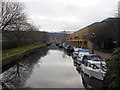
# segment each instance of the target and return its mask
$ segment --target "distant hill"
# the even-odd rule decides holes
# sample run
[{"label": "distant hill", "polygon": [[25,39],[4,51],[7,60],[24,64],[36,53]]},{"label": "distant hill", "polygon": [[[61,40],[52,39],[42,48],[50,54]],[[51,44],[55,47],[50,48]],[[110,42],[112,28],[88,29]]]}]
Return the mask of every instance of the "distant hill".
[{"label": "distant hill", "polygon": [[61,33],[71,34],[75,31],[60,31],[62,32],[58,32]]},{"label": "distant hill", "polygon": [[51,33],[48,33],[48,36],[51,38],[56,38],[60,39],[69,37],[69,34],[66,34],[62,32],[55,32]]}]

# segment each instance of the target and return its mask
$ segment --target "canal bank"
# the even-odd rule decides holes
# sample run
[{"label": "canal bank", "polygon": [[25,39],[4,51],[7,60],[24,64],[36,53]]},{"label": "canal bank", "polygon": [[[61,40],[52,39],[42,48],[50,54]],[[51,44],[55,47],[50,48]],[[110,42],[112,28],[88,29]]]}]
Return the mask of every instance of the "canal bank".
[{"label": "canal bank", "polygon": [[21,51],[14,54],[1,59],[2,61],[2,71],[4,71],[4,68],[11,66],[11,64],[13,64],[20,60],[22,58],[28,57],[32,54],[39,51],[40,49],[45,47],[47,45],[45,44],[40,44],[42,45],[37,45],[33,47],[25,49],[24,49]]}]

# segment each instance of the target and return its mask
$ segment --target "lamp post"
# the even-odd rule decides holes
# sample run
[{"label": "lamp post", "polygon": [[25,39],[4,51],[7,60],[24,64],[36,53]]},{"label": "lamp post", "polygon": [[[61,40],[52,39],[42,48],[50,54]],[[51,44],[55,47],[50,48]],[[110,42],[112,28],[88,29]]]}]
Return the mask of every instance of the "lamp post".
[{"label": "lamp post", "polygon": [[112,42],[114,43],[116,49],[118,46],[118,45],[117,41]]},{"label": "lamp post", "polygon": [[91,38],[92,36],[92,54],[94,54],[94,43],[95,33],[92,33]]}]

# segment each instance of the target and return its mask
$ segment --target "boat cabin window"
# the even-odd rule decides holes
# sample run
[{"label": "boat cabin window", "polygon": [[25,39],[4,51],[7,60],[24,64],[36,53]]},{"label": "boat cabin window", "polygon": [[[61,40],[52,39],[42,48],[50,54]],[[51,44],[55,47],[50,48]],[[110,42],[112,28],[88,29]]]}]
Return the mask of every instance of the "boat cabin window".
[{"label": "boat cabin window", "polygon": [[84,58],[82,56],[78,58],[82,60]]},{"label": "boat cabin window", "polygon": [[91,68],[93,67],[91,63],[90,62],[84,61],[84,65],[88,67],[92,67]]},{"label": "boat cabin window", "polygon": [[91,63],[88,62],[87,65],[89,67],[91,67]]},{"label": "boat cabin window", "polygon": [[83,60],[87,60],[87,56],[85,56],[84,55]]},{"label": "boat cabin window", "polygon": [[88,66],[88,62],[87,61],[83,61],[83,64],[86,66]]},{"label": "boat cabin window", "polygon": [[93,55],[92,57],[91,55],[91,59],[101,59],[101,57],[97,55]]},{"label": "boat cabin window", "polygon": [[94,64],[91,64],[91,68],[95,69],[99,69],[99,67]]}]

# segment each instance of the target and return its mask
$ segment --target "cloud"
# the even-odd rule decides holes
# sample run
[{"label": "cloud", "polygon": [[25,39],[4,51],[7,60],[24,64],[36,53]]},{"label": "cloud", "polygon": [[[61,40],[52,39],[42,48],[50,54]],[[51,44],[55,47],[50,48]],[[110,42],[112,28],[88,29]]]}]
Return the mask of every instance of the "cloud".
[{"label": "cloud", "polygon": [[105,19],[106,18],[113,16],[114,12],[115,14],[117,9],[117,4],[118,0],[20,0],[23,1],[26,5],[26,9],[29,15],[29,17],[34,24],[36,25],[40,25],[42,28],[43,29],[47,31],[47,30],[51,31],[58,30],[58,31],[65,30],[77,30],[95,22],[101,21]]}]

